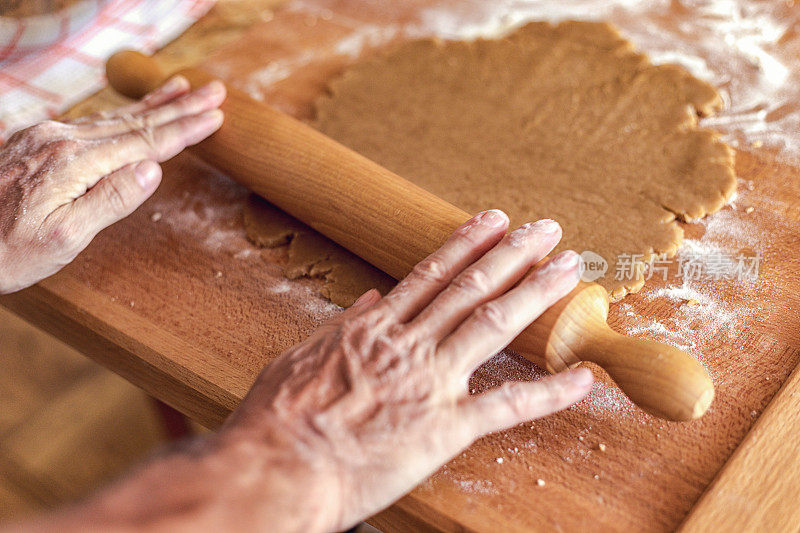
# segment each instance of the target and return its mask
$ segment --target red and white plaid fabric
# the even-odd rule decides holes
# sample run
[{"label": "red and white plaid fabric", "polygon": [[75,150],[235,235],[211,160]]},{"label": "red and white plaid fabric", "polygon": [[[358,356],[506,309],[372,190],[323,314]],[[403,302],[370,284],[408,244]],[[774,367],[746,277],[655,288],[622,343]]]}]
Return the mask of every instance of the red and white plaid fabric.
[{"label": "red and white plaid fabric", "polygon": [[215,4],[213,0],[88,0],[54,16],[19,19],[0,18],[0,142],[5,141],[11,133],[42,120],[56,116],[78,101],[94,93],[105,85],[104,61],[117,50],[128,48],[151,53],[173,39],[206,13]]}]

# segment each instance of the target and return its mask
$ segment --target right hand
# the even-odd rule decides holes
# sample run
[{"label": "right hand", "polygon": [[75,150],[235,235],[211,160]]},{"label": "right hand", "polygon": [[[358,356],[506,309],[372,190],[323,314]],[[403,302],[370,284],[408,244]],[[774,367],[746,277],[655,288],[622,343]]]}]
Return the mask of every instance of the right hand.
[{"label": "right hand", "polygon": [[527,276],[528,269],[546,256],[560,239],[560,227],[550,220],[526,225],[505,236],[509,221],[502,212],[489,211],[472,218],[384,298],[374,290],[365,293],[354,305],[318,329],[310,338],[286,351],[264,369],[249,393],[218,433],[186,444],[184,450],[161,456],[88,502],[42,524],[42,530],[99,530],[341,531],[381,510],[408,491],[477,438],[558,411],[581,399],[591,389],[592,375],[587,368],[571,370],[534,382],[512,382],[481,394],[469,395],[467,382],[474,369],[518,335],[525,327],[575,286],[579,278],[577,254],[564,251]]},{"label": "right hand", "polygon": [[[509,383],[479,395],[469,395],[467,382],[475,369],[507,344],[543,312],[575,287],[579,278],[579,255],[571,251],[559,253],[529,275],[528,270],[552,251],[562,235],[558,223],[546,220],[527,224],[505,236],[509,219],[500,211],[486,211],[467,222],[383,299],[374,289],[361,297],[352,307],[318,329],[310,338],[290,349],[266,367],[239,408],[233,414],[217,438],[240,451],[241,464],[227,463],[231,473],[264,464],[263,481],[229,498],[241,502],[239,526],[269,526],[245,522],[256,517],[246,509],[272,505],[281,508],[286,515],[319,519],[307,528],[344,529],[382,509],[416,485],[477,438],[558,411],[583,398],[592,385],[592,373],[585,368],[568,371],[534,382]],[[291,486],[302,487],[303,497],[286,490]],[[283,457],[281,465],[265,459]],[[281,493],[270,492],[273,486],[283,486]],[[309,500],[322,507],[309,508]]]}]

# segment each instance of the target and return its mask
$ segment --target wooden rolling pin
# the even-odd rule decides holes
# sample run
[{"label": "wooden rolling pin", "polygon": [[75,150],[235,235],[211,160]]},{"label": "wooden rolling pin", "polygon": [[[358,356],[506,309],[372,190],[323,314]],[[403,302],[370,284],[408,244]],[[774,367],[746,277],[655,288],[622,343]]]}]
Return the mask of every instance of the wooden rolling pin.
[{"label": "wooden rolling pin", "polygon": [[[197,154],[275,205],[397,279],[404,277],[414,265],[440,246],[456,227],[468,219],[470,215],[331,139],[303,123],[228,86],[228,96],[222,107],[226,121],[218,132],[195,148]],[[610,329],[606,323],[609,302],[607,291],[595,283],[583,283],[541,316],[512,343],[512,348],[551,372],[558,372],[586,360],[597,364],[607,372],[634,403],[647,412],[669,420],[692,420],[703,415],[713,400],[714,388],[700,362],[674,347],[652,341],[623,336]],[[106,64],[109,83],[119,92],[135,99],[154,89],[166,79],[153,59],[127,50],[113,55]],[[196,68],[179,71],[195,88],[216,78]]]}]

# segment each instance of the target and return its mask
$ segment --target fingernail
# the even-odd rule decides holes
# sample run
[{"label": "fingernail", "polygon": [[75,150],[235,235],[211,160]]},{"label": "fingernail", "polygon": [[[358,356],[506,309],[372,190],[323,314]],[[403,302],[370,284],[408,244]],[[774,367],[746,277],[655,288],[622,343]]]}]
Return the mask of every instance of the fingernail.
[{"label": "fingernail", "polygon": [[528,222],[513,231],[512,234],[516,234],[518,235],[531,233],[548,234],[554,234],[558,232],[560,228],[558,223],[549,219],[543,219],[535,222]]},{"label": "fingernail", "polygon": [[568,371],[566,378],[570,385],[580,388],[585,388],[591,385],[594,381],[592,372],[586,368],[577,368]]},{"label": "fingernail", "polygon": [[218,109],[213,109],[203,113],[199,116],[202,120],[204,127],[206,124],[211,128],[212,132],[219,128],[222,124],[224,119],[224,115],[222,111]]},{"label": "fingernail", "polygon": [[142,161],[135,167],[134,172],[137,182],[142,189],[148,189],[152,188],[154,182],[156,182],[160,177],[161,171],[160,167],[157,163],[147,160],[149,161]]},{"label": "fingernail", "polygon": [[206,113],[210,120],[219,127],[223,123],[224,117],[224,113],[218,109],[214,109],[207,112]]},{"label": "fingernail", "polygon": [[377,289],[371,289],[366,292],[357,298],[352,305],[354,306],[362,304],[372,300]]},{"label": "fingernail", "polygon": [[224,86],[220,81],[215,80],[211,82],[198,89],[198,93],[202,96],[206,97],[219,94],[224,90]]},{"label": "fingernail", "polygon": [[175,92],[181,89],[188,84],[187,80],[182,76],[177,75],[171,78],[162,86],[161,90],[168,93]]},{"label": "fingernail", "polygon": [[550,234],[556,233],[560,230],[560,226],[555,220],[549,219],[542,219],[532,223],[530,227],[538,232]]},{"label": "fingernail", "polygon": [[492,209],[481,213],[478,217],[479,221],[487,226],[496,228],[505,226],[509,221],[508,216],[503,211],[496,209]]},{"label": "fingernail", "polygon": [[571,250],[567,250],[558,254],[552,259],[551,264],[555,267],[562,270],[568,270],[577,267],[581,257],[575,252]]}]

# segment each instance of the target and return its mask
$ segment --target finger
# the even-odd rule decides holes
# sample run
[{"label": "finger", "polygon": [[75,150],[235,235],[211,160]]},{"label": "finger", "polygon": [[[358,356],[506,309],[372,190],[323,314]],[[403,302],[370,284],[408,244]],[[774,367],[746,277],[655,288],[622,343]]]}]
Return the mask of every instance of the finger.
[{"label": "finger", "polygon": [[525,328],[548,308],[571,291],[579,280],[579,257],[575,252],[567,251],[557,255],[541,267],[535,270],[516,287],[502,296],[480,306],[450,335],[440,343],[438,353],[454,368],[463,368],[462,379],[467,379],[477,366],[508,344]]},{"label": "finger", "polygon": [[[163,162],[176,155],[188,146],[195,144],[209,136],[221,126],[224,117],[220,110],[214,109],[201,114],[184,117],[159,126],[131,132],[114,138],[114,142],[102,142],[88,149],[85,156],[82,160],[84,165],[90,165],[91,169],[80,174],[90,181],[92,176],[104,176],[126,165],[145,160]],[[90,188],[92,183],[87,184]]]},{"label": "finger", "polygon": [[384,297],[380,305],[375,309],[387,310],[402,323],[413,317],[450,283],[455,276],[483,255],[501,240],[509,224],[508,216],[500,210],[489,210],[480,213],[461,225],[448,239],[443,246],[414,267],[411,273]]},{"label": "finger", "polygon": [[214,81],[196,90],[179,96],[157,105],[149,105],[141,111],[131,111],[119,113],[111,119],[81,126],[80,133],[85,139],[98,139],[120,135],[134,131],[157,127],[187,116],[200,114],[206,111],[219,107],[225,98],[226,92],[224,84],[218,81]]},{"label": "finger", "polygon": [[593,377],[591,371],[584,367],[565,371],[534,382],[510,382],[479,395],[465,397],[459,406],[458,417],[469,425],[475,433],[474,438],[490,433],[510,428],[527,421],[546,416],[566,408],[585,397],[592,387]]},{"label": "finger", "polygon": [[121,115],[135,115],[153,107],[161,105],[177,97],[187,93],[190,89],[190,84],[185,77],[178,75],[172,77],[160,87],[137,101],[128,105],[122,106],[112,110],[104,111],[77,118],[69,123],[79,125],[90,125],[99,122],[107,122]]},{"label": "finger", "polygon": [[354,318],[373,306],[381,300],[381,293],[376,289],[370,289],[360,296],[351,306],[340,313],[327,320],[316,329],[310,338],[314,338],[320,335],[324,335],[336,329],[347,320]]},{"label": "finger", "polygon": [[81,227],[88,241],[101,230],[127,216],[151,196],[160,182],[162,173],[159,165],[153,161],[143,161],[128,165],[106,176],[82,196],[67,206],[69,211],[67,217],[74,221],[74,226]]},{"label": "finger", "polygon": [[561,228],[554,220],[546,219],[526,224],[507,235],[500,243],[456,277],[448,287],[442,292],[408,325],[418,338],[431,338],[437,341],[452,331],[469,316],[476,307],[506,292],[536,263],[545,257],[555,246],[561,238]]},{"label": "finger", "polygon": [[126,106],[119,108],[120,114],[134,114],[161,105],[191,91],[191,83],[183,75],[176,75],[169,78],[162,86],[147,94],[138,101]]},{"label": "finger", "polygon": [[334,317],[327,322],[341,323],[348,319],[356,316],[365,310],[371,307],[379,301],[382,297],[380,293],[377,289],[373,288],[368,290],[356,299],[351,306],[335,317]]},{"label": "finger", "polygon": [[72,120],[69,124],[80,125],[87,125],[111,120],[121,115],[129,115],[136,114],[153,107],[160,105],[186,93],[190,91],[190,85],[188,81],[185,77],[179,75],[171,78],[164,84],[154,91],[146,95],[141,99],[133,103],[110,110],[102,111]]}]

